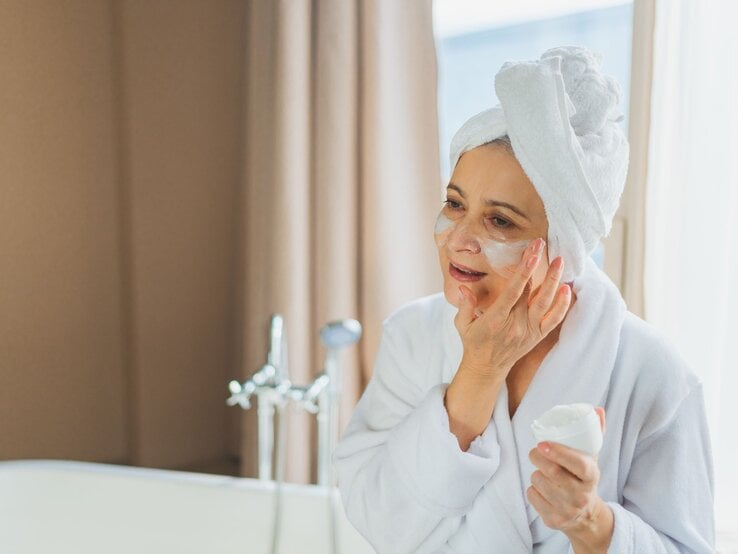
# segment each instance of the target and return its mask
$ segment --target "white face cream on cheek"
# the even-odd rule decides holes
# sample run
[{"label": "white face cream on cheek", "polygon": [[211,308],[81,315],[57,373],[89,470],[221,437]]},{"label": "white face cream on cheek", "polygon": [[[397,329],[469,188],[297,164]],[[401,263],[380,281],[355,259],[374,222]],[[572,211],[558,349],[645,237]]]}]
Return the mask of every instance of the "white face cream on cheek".
[{"label": "white face cream on cheek", "polygon": [[[523,252],[533,239],[510,242],[506,242],[488,238],[483,238],[479,240],[483,252],[491,268],[497,273],[503,276],[512,276],[521,260]],[[438,247],[443,247],[448,241],[450,234],[456,227],[456,223],[441,212],[437,217],[434,228],[434,234]]]},{"label": "white face cream on cheek", "polygon": [[518,265],[522,259],[522,255],[531,240],[524,240],[512,242],[503,242],[491,239],[486,239],[482,241],[482,250],[490,265],[496,272],[504,276],[511,276],[516,270]]},{"label": "white face cream on cheek", "polygon": [[455,225],[455,223],[441,212],[436,219],[434,230],[436,241],[439,247],[444,246],[447,242],[452,229]]}]

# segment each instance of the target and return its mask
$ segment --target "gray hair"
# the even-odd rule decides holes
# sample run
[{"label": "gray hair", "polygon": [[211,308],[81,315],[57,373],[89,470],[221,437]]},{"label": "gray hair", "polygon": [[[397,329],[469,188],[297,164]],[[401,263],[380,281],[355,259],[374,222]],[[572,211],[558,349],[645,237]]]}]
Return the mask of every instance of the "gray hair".
[{"label": "gray hair", "polygon": [[485,144],[497,144],[503,146],[509,154],[515,157],[514,151],[512,147],[509,135],[505,134]]}]

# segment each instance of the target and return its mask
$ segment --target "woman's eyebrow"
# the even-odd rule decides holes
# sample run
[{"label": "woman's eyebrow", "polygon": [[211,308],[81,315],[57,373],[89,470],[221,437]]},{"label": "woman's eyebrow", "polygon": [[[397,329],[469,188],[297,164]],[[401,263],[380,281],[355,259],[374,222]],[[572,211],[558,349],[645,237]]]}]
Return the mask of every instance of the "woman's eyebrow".
[{"label": "woman's eyebrow", "polygon": [[[507,208],[522,217],[528,221],[530,220],[523,212],[513,205],[506,202],[490,199],[485,200],[485,206],[498,206]],[[466,198],[464,193],[460,187],[453,183],[449,183],[448,188],[455,190],[459,193],[462,198]]]}]

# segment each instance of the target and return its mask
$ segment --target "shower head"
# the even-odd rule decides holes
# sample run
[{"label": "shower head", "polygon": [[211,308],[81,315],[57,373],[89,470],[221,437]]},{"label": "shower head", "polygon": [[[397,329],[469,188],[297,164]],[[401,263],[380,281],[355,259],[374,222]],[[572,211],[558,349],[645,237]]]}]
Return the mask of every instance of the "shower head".
[{"label": "shower head", "polygon": [[321,342],[329,349],[338,349],[349,346],[355,343],[360,339],[362,332],[362,326],[356,319],[343,319],[330,322],[323,326],[320,331]]}]

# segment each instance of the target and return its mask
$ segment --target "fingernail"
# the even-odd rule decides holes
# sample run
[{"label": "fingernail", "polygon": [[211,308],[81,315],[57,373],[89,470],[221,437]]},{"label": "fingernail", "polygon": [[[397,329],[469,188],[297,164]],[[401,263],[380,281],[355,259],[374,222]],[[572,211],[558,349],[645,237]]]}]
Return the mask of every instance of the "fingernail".
[{"label": "fingernail", "polygon": [[459,302],[463,302],[464,301],[464,297],[462,292],[460,288],[458,290],[458,298]]},{"label": "fingernail", "polygon": [[550,447],[549,443],[544,441],[544,442],[539,443],[539,447],[544,453],[548,453],[550,451]]},{"label": "fingernail", "polygon": [[541,252],[546,241],[542,238],[538,238],[537,241],[534,251],[537,253]]}]

